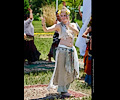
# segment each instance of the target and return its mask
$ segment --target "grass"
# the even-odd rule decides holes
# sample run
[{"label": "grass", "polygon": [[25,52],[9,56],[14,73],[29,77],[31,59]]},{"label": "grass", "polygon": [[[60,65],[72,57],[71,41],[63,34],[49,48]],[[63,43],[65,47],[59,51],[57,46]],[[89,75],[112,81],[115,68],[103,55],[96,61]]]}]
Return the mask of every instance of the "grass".
[{"label": "grass", "polygon": [[[24,75],[24,86],[27,85],[34,85],[45,84],[49,84],[51,77],[52,77],[53,71],[40,71],[36,72],[32,72],[25,74]],[[83,97],[82,100],[91,100],[91,87],[89,86],[87,86],[87,84],[82,82],[78,79],[79,80],[74,80],[73,84],[72,82],[69,89],[71,89],[75,91],[81,92],[89,95],[89,97]],[[84,70],[80,70],[80,77],[84,74]],[[74,99],[69,99],[72,100]]]},{"label": "grass", "polygon": [[25,74],[24,75],[24,85],[30,85],[43,84],[48,84],[52,75],[53,72],[51,71],[40,71],[38,72],[32,72]]},{"label": "grass", "polygon": [[[51,78],[53,73],[53,71],[40,71],[36,72],[24,73],[24,85],[30,85],[45,84],[49,84]],[[89,86],[87,86],[87,84],[82,82],[79,80],[75,80],[72,84],[71,82],[70,89],[72,89],[76,91],[80,91],[84,93],[91,94],[91,87]],[[84,70],[80,70],[80,77],[84,74]]]},{"label": "grass", "polygon": [[35,35],[35,39],[34,42],[36,46],[37,49],[41,54],[39,59],[46,60],[48,59],[48,56],[47,56],[49,52],[51,45],[53,41],[53,39],[51,38],[40,38],[40,35]]},{"label": "grass", "polygon": [[[42,26],[41,20],[39,21],[33,21],[32,23],[34,27],[34,33],[47,33],[43,31]],[[53,33],[51,32],[46,32],[49,33]]]},{"label": "grass", "polygon": [[32,23],[34,27],[34,33],[43,33],[44,32],[42,28],[42,24],[41,21],[33,21]]}]

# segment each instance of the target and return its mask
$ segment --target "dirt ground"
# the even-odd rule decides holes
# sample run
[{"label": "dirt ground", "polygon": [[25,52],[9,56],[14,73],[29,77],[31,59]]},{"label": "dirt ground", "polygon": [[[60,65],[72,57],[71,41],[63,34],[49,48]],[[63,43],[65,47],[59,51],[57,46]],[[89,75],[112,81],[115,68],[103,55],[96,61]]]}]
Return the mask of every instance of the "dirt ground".
[{"label": "dirt ground", "polygon": [[[60,100],[63,100],[63,98],[61,99],[61,95],[57,92],[57,89],[50,89],[48,92],[47,87],[47,85],[33,85],[31,86],[24,86],[24,100],[48,100],[46,99],[52,100],[50,99],[55,100],[53,99],[57,98],[57,100],[59,99]],[[70,98],[72,99],[73,98],[77,100],[78,100],[79,97],[79,100],[83,98],[81,97],[85,97],[89,95],[83,93],[74,91],[72,90],[68,90],[68,91],[71,95],[71,97],[67,98],[64,98],[65,100],[69,99],[70,100]]]}]

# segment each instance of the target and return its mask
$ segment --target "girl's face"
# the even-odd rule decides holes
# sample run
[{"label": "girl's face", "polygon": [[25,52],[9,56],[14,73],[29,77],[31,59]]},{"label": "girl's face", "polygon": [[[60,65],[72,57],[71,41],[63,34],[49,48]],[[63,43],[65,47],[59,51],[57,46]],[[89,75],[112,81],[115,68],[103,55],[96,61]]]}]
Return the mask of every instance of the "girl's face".
[{"label": "girl's face", "polygon": [[65,14],[64,12],[60,14],[61,20],[64,24],[65,23],[68,21],[68,15],[67,17],[66,12]]}]

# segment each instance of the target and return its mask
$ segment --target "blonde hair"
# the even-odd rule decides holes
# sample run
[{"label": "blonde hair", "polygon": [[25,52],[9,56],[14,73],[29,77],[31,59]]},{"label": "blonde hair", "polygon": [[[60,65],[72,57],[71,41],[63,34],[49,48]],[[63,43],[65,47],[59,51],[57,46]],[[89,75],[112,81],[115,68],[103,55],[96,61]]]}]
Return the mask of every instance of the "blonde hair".
[{"label": "blonde hair", "polygon": [[58,11],[59,16],[61,13],[66,13],[68,16],[70,14],[70,10],[68,9],[64,6],[63,6],[61,10]]}]

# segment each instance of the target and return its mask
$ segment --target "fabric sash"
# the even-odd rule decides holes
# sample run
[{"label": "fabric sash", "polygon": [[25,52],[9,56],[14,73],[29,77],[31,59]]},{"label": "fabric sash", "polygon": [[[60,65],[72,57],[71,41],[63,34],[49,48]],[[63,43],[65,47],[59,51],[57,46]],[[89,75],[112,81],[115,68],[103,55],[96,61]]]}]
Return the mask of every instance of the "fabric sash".
[{"label": "fabric sash", "polygon": [[[77,73],[78,74],[74,77],[78,78],[79,76],[79,64],[77,52],[75,47],[73,45],[72,49],[73,47],[74,55],[74,68]],[[56,59],[54,71],[49,84],[47,88],[49,90],[52,88],[57,88],[58,86],[57,85],[53,85],[53,81],[56,70],[57,66],[57,60],[59,52],[59,50],[57,50],[56,53]],[[71,47],[68,47],[64,45],[60,45],[60,43],[58,47],[66,48],[71,49]]]}]

